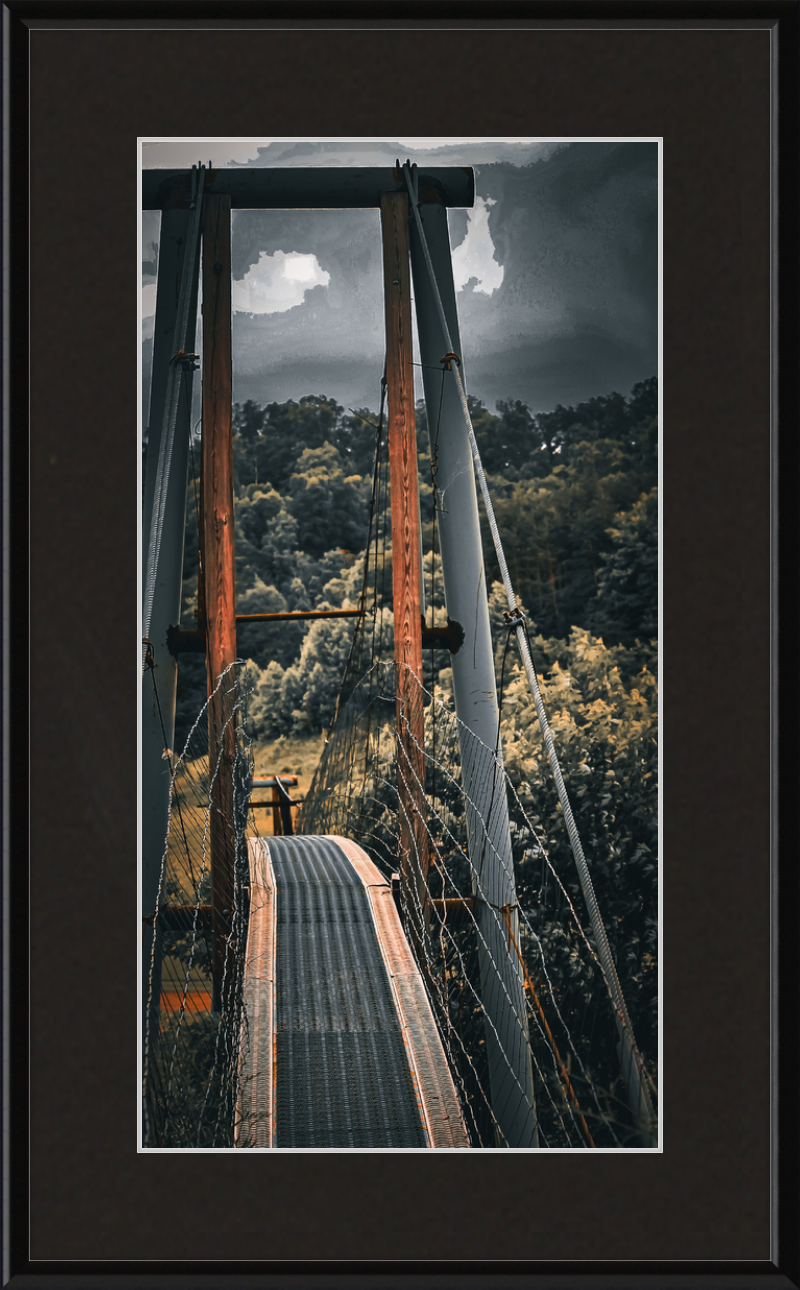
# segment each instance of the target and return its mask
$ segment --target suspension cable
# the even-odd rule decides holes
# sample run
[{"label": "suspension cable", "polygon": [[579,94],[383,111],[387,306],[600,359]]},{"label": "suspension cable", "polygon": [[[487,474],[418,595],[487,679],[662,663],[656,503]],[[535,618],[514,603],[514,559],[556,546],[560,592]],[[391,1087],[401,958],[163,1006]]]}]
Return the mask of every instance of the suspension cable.
[{"label": "suspension cable", "polygon": [[[651,1138],[654,1115],[641,1056],[637,1047],[630,1018],[566,789],[548,722],[529,645],[524,618],[517,604],[473,427],[465,390],[457,361],[447,365],[453,372],[478,480],[509,606],[508,623],[514,628],[520,655],[534,701],[565,821],[598,952],[608,984],[621,1044],[622,1065],[634,1114],[638,1125],[643,1117],[637,1107],[643,1109],[647,1125],[641,1134]],[[449,358],[453,353],[453,347],[444,309],[423,226],[410,165],[406,161],[403,170],[423,254]],[[633,1061],[633,1072],[625,1059],[627,1049]]]}]

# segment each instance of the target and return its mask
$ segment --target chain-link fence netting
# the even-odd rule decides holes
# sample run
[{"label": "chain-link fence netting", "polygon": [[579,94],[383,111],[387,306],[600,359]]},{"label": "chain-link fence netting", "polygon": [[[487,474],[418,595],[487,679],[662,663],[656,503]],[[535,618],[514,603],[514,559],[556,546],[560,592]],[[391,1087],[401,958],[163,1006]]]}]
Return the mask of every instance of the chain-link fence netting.
[{"label": "chain-link fence netting", "polygon": [[[248,816],[253,764],[246,722],[246,685],[241,682],[238,663],[221,675],[214,691],[196,719],[172,773],[168,828],[163,852],[149,968],[145,964],[146,1000],[143,1073],[144,1145],[152,1147],[231,1147],[233,1142],[239,1061],[246,1023],[242,1002],[242,971],[248,924],[249,880],[246,839],[253,826]],[[221,731],[209,749],[209,728]]]}]

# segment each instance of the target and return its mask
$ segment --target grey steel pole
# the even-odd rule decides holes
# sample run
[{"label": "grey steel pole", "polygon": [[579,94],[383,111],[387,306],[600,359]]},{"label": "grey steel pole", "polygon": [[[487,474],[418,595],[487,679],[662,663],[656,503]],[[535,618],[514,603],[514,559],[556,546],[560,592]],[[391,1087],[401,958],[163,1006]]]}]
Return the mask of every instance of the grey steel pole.
[{"label": "grey steel pole", "polygon": [[[182,574],[191,405],[192,373],[187,369],[181,377],[185,388],[181,391],[150,626],[154,669],[146,668],[142,680],[142,843],[143,999],[145,1026],[154,930],[153,920],[167,827],[171,766],[164,749],[173,750],[177,677],[177,661],[167,649],[167,628],[179,622]],[[169,366],[176,351],[176,328],[181,272],[192,212],[185,208],[185,198],[176,193],[176,206],[162,213],[159,258],[143,512],[143,570],[146,565]],[[184,350],[194,350],[196,324],[198,267],[194,267]],[[156,954],[154,980],[154,1001],[151,1024],[158,1025],[159,963]]]},{"label": "grey steel pole", "polygon": [[219,689],[219,679],[236,660],[233,450],[232,446],[231,211],[229,195],[205,197],[203,236],[203,309],[202,558],[206,627],[209,767],[215,768],[210,784],[210,846],[212,901],[212,947],[213,1011],[224,1010],[231,1004],[225,997],[224,982],[229,993],[233,974],[226,966],[235,950],[232,919],[235,902],[235,842],[233,789],[235,754],[235,731],[224,686]]},{"label": "grey steel pole", "polygon": [[[538,1139],[522,967],[516,954],[509,953],[509,927],[519,945],[518,915],[504,777],[491,774],[491,759],[482,746],[499,749],[496,683],[472,454],[453,372],[442,377],[442,359],[447,349],[416,225],[410,222],[410,246],[426,408],[431,451],[437,458],[438,516],[447,614],[464,629],[464,645],[451,657],[456,709],[459,719],[480,743],[460,731],[463,786],[467,797],[468,850],[473,870],[473,889],[480,898],[476,903],[486,1040],[493,1108],[503,1146],[536,1147]],[[453,345],[461,356],[446,207],[423,194],[420,213]]]},{"label": "grey steel pole", "polygon": [[[609,990],[620,1039],[618,1049],[631,1107],[643,1146],[657,1146],[654,1134],[655,1117],[641,1057],[636,1044],[631,1023],[597,902],[579,834],[576,827],[543,704],[537,679],[505,559],[468,409],[465,384],[456,367],[456,385],[473,458],[484,501],[511,614],[517,618],[514,624],[521,659],[535,703],[566,824],[599,955],[599,961]],[[448,348],[452,347],[450,328],[441,294],[432,283],[442,335]],[[417,234],[428,271],[429,283],[436,275],[424,231],[417,227]],[[404,168],[408,188],[417,202],[418,186],[414,169],[407,162]],[[415,206],[415,223],[421,219]],[[447,358],[457,358],[448,353]]]}]

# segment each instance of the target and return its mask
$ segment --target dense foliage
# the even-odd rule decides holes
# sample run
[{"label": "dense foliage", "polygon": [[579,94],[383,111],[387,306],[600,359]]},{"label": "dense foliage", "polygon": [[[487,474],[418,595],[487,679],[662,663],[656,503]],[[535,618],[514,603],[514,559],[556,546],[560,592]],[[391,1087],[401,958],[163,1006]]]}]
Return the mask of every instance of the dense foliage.
[{"label": "dense foliage", "polygon": [[[657,1030],[658,700],[656,655],[651,647],[608,646],[585,629],[574,627],[567,641],[535,638],[533,644],[544,704],[618,972],[642,1051],[652,1058],[656,1052]],[[579,882],[552,773],[539,731],[534,706],[524,673],[514,664],[503,697],[503,745],[507,772],[518,789],[526,814],[576,908],[584,907]],[[527,908],[538,907],[540,920],[536,929],[545,949],[565,934],[557,891],[546,892],[553,881],[532,844],[516,873],[520,900]],[[571,980],[576,1006],[589,1000],[581,998],[581,984]]]},{"label": "dense foliage", "polygon": [[[646,648],[657,633],[657,387],[655,377],[636,386],[627,400],[617,393],[535,416],[520,401],[498,403],[495,414],[470,398],[476,436],[491,487],[510,571],[519,597],[542,637],[566,641],[575,626],[602,638],[605,647]],[[325,396],[309,396],[295,402],[262,406],[250,401],[234,407],[237,611],[241,614],[315,608],[355,607],[360,593],[374,466],[376,416],[367,410],[347,411]],[[347,619],[239,627],[239,655],[252,660],[251,673],[258,688],[253,714],[258,734],[318,732],[331,718],[353,625]],[[179,747],[204,697],[203,659],[184,656],[181,665],[176,742]],[[196,599],[198,537],[195,480],[189,482],[184,571],[183,622],[192,626]],[[431,570],[432,492],[424,404],[417,408],[421,503],[426,569]],[[489,580],[500,576],[487,526],[484,552]],[[391,605],[391,550],[383,580],[386,602]]]}]

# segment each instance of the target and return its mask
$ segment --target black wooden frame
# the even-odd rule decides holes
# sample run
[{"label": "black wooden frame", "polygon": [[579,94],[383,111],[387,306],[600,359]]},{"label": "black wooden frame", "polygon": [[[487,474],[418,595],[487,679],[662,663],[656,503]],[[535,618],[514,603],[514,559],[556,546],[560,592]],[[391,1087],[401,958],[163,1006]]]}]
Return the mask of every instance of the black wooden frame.
[{"label": "black wooden frame", "polygon": [[[631,3],[315,4],[10,0],[4,6],[4,197],[9,201],[10,250],[3,255],[6,402],[3,427],[12,490],[2,573],[7,599],[4,620],[4,1284],[25,1287],[800,1287],[798,1230],[798,0],[631,0]],[[338,1173],[309,1160],[329,1178],[332,1211],[307,1214],[308,1238],[289,1259],[193,1261],[189,1253],[162,1263],[151,1256],[166,1179],[172,1178],[173,1222],[191,1223],[184,1174],[158,1160],[144,1173],[134,1149],[135,1088],[112,1088],[103,1079],[103,1054],[136,1041],[136,1002],[114,994],[100,977],[134,980],[134,332],[118,311],[132,299],[135,144],[128,121],[141,119],[141,133],[156,133],[141,80],[107,82],[92,63],[74,66],[74,98],[92,109],[91,136],[70,142],[64,123],[75,115],[71,100],[53,100],[48,109],[55,143],[44,170],[29,164],[30,89],[42,75],[35,44],[44,24],[74,25],[87,43],[96,26],[152,30],[151,74],[158,77],[164,133],[210,133],[192,92],[202,92],[214,67],[215,40],[179,37],[213,24],[348,25],[353,57],[342,105],[309,101],[291,108],[287,135],[378,104],[385,89],[366,61],[376,24],[438,26],[464,41],[463,26],[538,23],[569,29],[575,59],[563,66],[563,84],[578,98],[594,35],[606,25],[632,29],[632,41],[713,24],[773,28],[772,212],[770,228],[743,229],[770,256],[774,299],[761,353],[743,352],[743,366],[771,362],[773,512],[759,504],[750,517],[752,541],[736,548],[736,590],[720,587],[721,625],[737,637],[736,665],[720,664],[726,703],[698,695],[704,721],[714,717],[727,732],[728,711],[742,712],[742,738],[759,756],[743,757],[744,791],[774,758],[766,820],[763,788],[756,792],[761,832],[772,825],[773,979],[746,995],[748,1011],[735,1020],[746,1046],[756,996],[781,1025],[774,1027],[769,1254],[751,1260],[693,1259],[678,1247],[667,1258],[581,1259],[567,1234],[557,1260],[537,1260],[508,1247],[499,1215],[515,1215],[515,1233],[525,1220],[511,1173],[500,1196],[488,1196],[492,1250],[461,1261],[457,1249],[470,1239],[470,1207],[459,1224],[453,1208],[442,1236],[442,1259],[419,1253],[424,1222],[442,1205],[444,1173],[397,1167],[402,1190],[386,1197],[385,1233],[334,1260],[319,1253],[334,1236],[335,1190],[359,1185],[367,1167],[354,1156]],[[106,1232],[97,1222],[95,1252],[76,1258],[40,1257],[69,1238],[69,1215],[40,1200],[43,1158],[57,1175],[74,1175],[74,1191],[90,1209],[117,1186],[119,1243],[126,1248],[109,1258]],[[463,60],[435,82],[395,67],[397,98],[416,124],[446,117]],[[688,564],[664,554],[668,692],[692,685],[689,635],[671,622]],[[684,821],[692,812],[675,798],[692,781],[670,769],[678,758],[699,778],[710,769],[692,761],[691,732],[669,721],[666,816]],[[68,1032],[87,1055],[82,1081],[59,1087],[58,1076],[28,1057],[49,1032],[56,1052]],[[706,479],[709,512],[718,519],[748,473],[723,453],[715,473]],[[487,133],[530,121],[524,91],[495,87],[501,106],[489,112]],[[30,885],[43,862],[37,796],[47,795],[62,847],[50,855],[46,888]],[[72,256],[83,274],[95,264],[99,276],[88,299],[74,305],[83,333],[73,334],[69,309]],[[136,1170],[147,1221],[125,1233],[126,1171]],[[221,1215],[231,1204],[237,1180],[230,1168],[208,1164]],[[44,418],[41,389],[58,382],[64,391],[64,416],[55,425]],[[93,1163],[76,1162],[69,1125],[82,1124],[95,1136]],[[730,800],[731,824],[719,844],[734,847],[738,829],[748,832],[740,800]],[[63,973],[43,992],[41,964],[57,942]],[[87,772],[88,800],[76,801],[67,771],[76,760]],[[497,1188],[487,1174],[463,1170],[464,1195]],[[667,897],[667,956],[686,951]],[[712,531],[674,517],[672,531],[692,545]],[[750,734],[749,722],[771,705],[771,738]],[[720,254],[735,254],[736,215],[720,230]],[[55,246],[66,269],[53,287],[43,275]],[[243,107],[222,114],[227,137],[243,132]],[[763,381],[744,409],[764,421]],[[714,455],[700,445],[694,469],[714,472]],[[81,418],[76,443],[63,442],[74,406]],[[721,756],[733,782],[735,753],[723,734]],[[731,455],[748,445],[747,431],[730,429]],[[464,128],[478,133],[482,117],[464,105]],[[397,1258],[394,1222],[401,1222],[407,1256]],[[88,245],[75,244],[81,226],[72,213],[82,206]],[[665,336],[665,377],[670,388],[672,334]],[[63,452],[69,461],[60,480],[48,466]],[[750,910],[739,900],[743,953]],[[105,844],[131,879],[106,866]],[[668,187],[664,226],[678,217]],[[622,61],[616,92],[621,98],[628,84]],[[278,1193],[267,1190],[264,1209],[279,1205]],[[745,311],[757,285],[743,285]],[[44,1115],[50,1142],[36,1139]],[[706,66],[712,96],[716,66]]]}]

